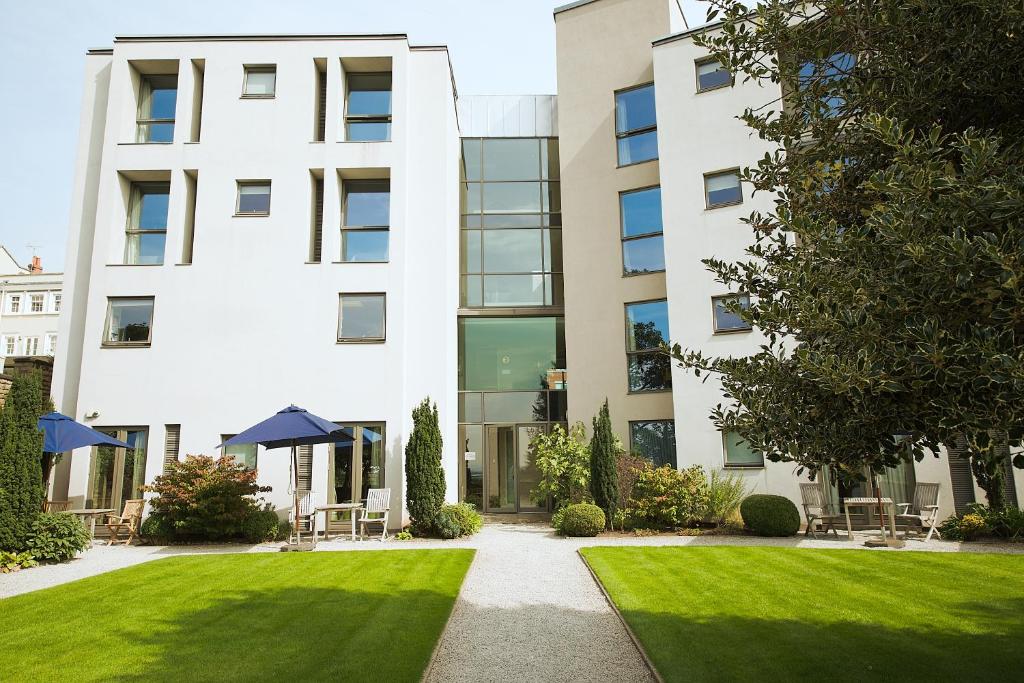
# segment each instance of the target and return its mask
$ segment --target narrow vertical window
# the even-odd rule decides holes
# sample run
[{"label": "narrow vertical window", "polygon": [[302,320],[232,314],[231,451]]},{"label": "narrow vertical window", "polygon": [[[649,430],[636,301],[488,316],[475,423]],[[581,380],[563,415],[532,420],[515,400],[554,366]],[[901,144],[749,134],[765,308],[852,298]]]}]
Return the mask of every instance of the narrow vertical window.
[{"label": "narrow vertical window", "polygon": [[389,141],[391,134],[392,108],[392,75],[389,71],[381,73],[353,73],[347,75],[347,92],[345,113],[346,141]]},{"label": "narrow vertical window", "polygon": [[10,294],[8,297],[8,312],[13,314],[17,314],[21,312],[21,308],[22,296],[19,294]]},{"label": "narrow vertical window", "polygon": [[193,73],[193,94],[192,111],[189,140],[191,142],[199,142],[201,131],[201,124],[204,90],[205,66],[205,60],[201,59],[197,60],[191,60]]},{"label": "narrow vertical window", "polygon": [[617,92],[615,96],[615,117],[618,159],[618,165],[623,166],[638,163],[658,158],[656,115],[655,106],[655,87],[652,83]]},{"label": "narrow vertical window", "polygon": [[326,60],[317,60],[315,65],[316,67],[316,105],[314,121],[314,141],[319,142],[325,141],[326,135],[327,93],[327,81]]},{"label": "narrow vertical window", "polygon": [[345,180],[343,187],[342,262],[386,262],[389,257],[390,195],[390,180]]},{"label": "narrow vertical window", "polygon": [[312,186],[312,214],[311,239],[309,259],[311,263],[320,263],[322,259],[324,196],[324,182],[323,177],[311,176]]},{"label": "narrow vertical window", "polygon": [[164,475],[169,471],[170,467],[178,462],[180,443],[180,424],[167,424],[165,427],[165,442],[163,468]]},{"label": "narrow vertical window", "polygon": [[140,80],[140,91],[138,101],[137,130],[136,141],[142,143],[173,143],[177,89],[177,75],[141,75]]},{"label": "narrow vertical window", "polygon": [[126,245],[124,263],[131,265],[158,265],[163,263],[166,237],[170,183],[137,183],[132,185],[128,223],[126,234]]},{"label": "narrow vertical window", "polygon": [[191,264],[193,260],[196,218],[197,186],[198,182],[198,170],[185,171],[186,207],[181,264]]},{"label": "narrow vertical window", "polygon": [[48,333],[45,338],[44,349],[45,355],[54,356],[57,349],[57,333]]},{"label": "narrow vertical window", "polygon": [[658,391],[671,389],[672,384],[670,356],[660,348],[670,340],[667,300],[652,301],[626,304],[626,346],[628,370],[628,384],[630,392]]},{"label": "narrow vertical window", "polygon": [[55,313],[59,313],[61,309],[62,295],[61,293],[54,293],[52,296],[52,311]]},{"label": "narrow vertical window", "polygon": [[665,262],[662,229],[661,192],[660,186],[620,194],[620,210],[623,247],[623,272],[628,275],[665,271]]}]

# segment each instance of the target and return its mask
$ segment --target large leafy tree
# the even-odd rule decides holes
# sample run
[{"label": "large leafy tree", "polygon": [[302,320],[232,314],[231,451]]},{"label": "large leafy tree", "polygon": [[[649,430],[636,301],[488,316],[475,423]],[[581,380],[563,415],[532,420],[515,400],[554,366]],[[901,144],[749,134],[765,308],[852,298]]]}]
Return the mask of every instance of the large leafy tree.
[{"label": "large leafy tree", "polygon": [[44,496],[42,481],[41,460],[44,434],[36,426],[43,406],[39,373],[15,375],[0,416],[0,550],[19,552],[26,548],[32,525],[40,513]]},{"label": "large leafy tree", "polygon": [[743,261],[704,260],[722,283],[753,295],[750,309],[731,308],[766,335],[759,352],[747,358],[715,358],[676,347],[673,354],[686,368],[720,378],[726,399],[711,415],[720,428],[734,429],[771,460],[795,462],[813,469],[830,464],[845,472],[884,467],[954,442],[968,445],[975,475],[993,507],[1001,506],[1006,445],[1020,445],[1024,408],[1024,184],[1020,83],[1024,77],[1024,6],[999,0],[835,0],[807,3],[773,0],[749,9],[735,0],[713,0],[708,19],[721,18],[722,26],[694,38],[733,71],[738,82],[769,84],[782,97],[739,114],[749,127],[777,147],[741,175],[756,191],[773,193],[774,208],[745,218],[752,231],[752,242]]},{"label": "large leafy tree", "polygon": [[432,404],[429,398],[425,398],[412,412],[413,428],[405,449],[406,461],[405,465],[407,493],[407,505],[415,527],[422,533],[427,533],[432,527],[434,519],[444,503],[446,487],[441,460],[443,446],[436,404]]}]

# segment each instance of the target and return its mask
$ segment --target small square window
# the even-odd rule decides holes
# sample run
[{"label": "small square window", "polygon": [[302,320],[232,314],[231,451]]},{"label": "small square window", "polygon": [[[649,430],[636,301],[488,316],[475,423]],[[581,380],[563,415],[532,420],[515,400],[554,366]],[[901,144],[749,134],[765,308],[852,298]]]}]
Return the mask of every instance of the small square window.
[{"label": "small square window", "polygon": [[248,182],[238,181],[238,196],[236,210],[236,215],[253,215],[262,216],[269,215],[271,195],[271,181],[254,181]]},{"label": "small square window", "polygon": [[153,318],[154,298],[108,298],[108,308],[105,332],[103,342],[103,346],[141,346],[150,344]]},{"label": "small square window", "polygon": [[338,333],[337,338],[338,342],[381,342],[385,340],[386,313],[385,294],[380,293],[370,294],[340,294]]},{"label": "small square window", "polygon": [[[244,465],[246,470],[257,470],[258,444],[252,444],[240,444],[223,447],[222,452],[223,457],[227,457],[233,459],[235,463]],[[222,443],[234,437],[234,434],[224,434],[221,439]]]},{"label": "small square window", "polygon": [[723,66],[719,60],[711,58],[696,62],[697,84],[697,92],[702,92],[727,86],[732,84],[732,74]]},{"label": "small square window", "polygon": [[719,333],[725,332],[748,331],[752,329],[750,324],[736,313],[728,309],[729,304],[738,301],[741,309],[745,310],[749,308],[750,303],[749,294],[730,294],[712,297],[714,332]]},{"label": "small square window", "polygon": [[262,98],[271,98],[275,96],[276,90],[276,66],[271,65],[269,66],[246,66],[243,90],[243,97]]},{"label": "small square window", "polygon": [[705,175],[704,179],[705,183],[706,207],[711,208],[740,204],[743,200],[738,168],[732,170]]},{"label": "small square window", "polygon": [[749,444],[736,431],[728,431],[723,434],[725,467],[750,467],[757,468],[764,467],[763,455],[752,450]]},{"label": "small square window", "polygon": [[45,299],[43,294],[32,294],[30,297],[30,311],[33,313],[42,313],[44,310],[44,303]]}]

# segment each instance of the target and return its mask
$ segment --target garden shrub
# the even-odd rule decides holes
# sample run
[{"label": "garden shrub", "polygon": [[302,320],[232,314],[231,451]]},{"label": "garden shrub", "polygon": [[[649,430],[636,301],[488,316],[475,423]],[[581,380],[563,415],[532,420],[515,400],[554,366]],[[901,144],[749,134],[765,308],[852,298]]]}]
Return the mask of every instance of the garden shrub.
[{"label": "garden shrub", "polygon": [[976,512],[972,512],[963,515],[960,519],[959,526],[959,534],[962,541],[970,541],[975,540],[989,531],[989,528],[983,515]]},{"label": "garden shrub", "polygon": [[265,508],[252,511],[242,524],[242,535],[249,543],[259,543],[275,541],[278,535],[280,519],[269,503]]},{"label": "garden shrub", "polygon": [[154,484],[143,489],[159,495],[150,501],[152,517],[159,518],[160,527],[170,533],[170,540],[224,540],[237,539],[243,537],[243,525],[252,513],[261,510],[254,494],[271,491],[270,487],[261,487],[256,484],[256,471],[247,469],[230,457],[222,457],[216,460],[205,455],[188,455],[184,461],[171,463],[167,472],[156,478]]},{"label": "garden shrub", "polygon": [[589,494],[588,488],[590,477],[590,451],[585,435],[585,425],[578,421],[568,432],[561,425],[555,424],[548,434],[541,431],[534,435],[529,444],[530,453],[540,476],[538,484],[531,492],[531,499],[542,507],[550,499],[555,510],[569,504],[586,500]]},{"label": "garden shrub", "polygon": [[953,514],[937,525],[936,528],[941,538],[945,540],[956,541],[963,540],[960,531],[960,516]]},{"label": "garden shrub", "polygon": [[784,496],[761,494],[755,494],[744,499],[740,506],[740,512],[744,523],[747,529],[760,536],[777,537],[795,535],[799,529],[800,523],[800,515],[794,503]]},{"label": "garden shrub", "polygon": [[969,505],[969,512],[980,516],[984,519],[988,533],[998,538],[1013,541],[1024,540],[1024,511],[1014,506],[1010,506],[999,509],[995,509],[979,504]]},{"label": "garden shrub", "polygon": [[726,523],[737,514],[742,500],[748,495],[748,489],[745,480],[737,474],[732,472],[723,474],[713,470],[708,482],[708,504],[705,514],[704,519],[709,522],[720,526]]},{"label": "garden shrub", "polygon": [[616,461],[616,475],[618,495],[618,505],[612,519],[612,526],[624,531],[627,520],[626,511],[628,507],[636,481],[641,471],[650,467],[649,461],[634,453],[623,451],[618,454]]},{"label": "garden shrub", "polygon": [[482,518],[473,505],[466,503],[460,503],[458,504],[442,506],[442,510],[447,512],[455,523],[459,530],[458,537],[476,534],[482,527]]},{"label": "garden shrub", "polygon": [[36,567],[38,563],[30,552],[27,551],[19,553],[4,551],[0,551],[0,573],[12,573],[25,568]]},{"label": "garden shrub", "polygon": [[612,429],[607,398],[605,400],[598,415],[593,418],[593,433],[590,443],[590,491],[595,504],[606,512],[608,521],[614,518],[619,496],[617,488],[616,458],[621,449]]},{"label": "garden shrub", "polygon": [[402,541],[413,540],[413,534],[408,531],[404,530],[399,532],[395,536],[395,540]]},{"label": "garden shrub", "polygon": [[413,522],[413,526],[419,533],[429,533],[434,516],[438,514],[443,504],[446,489],[444,472],[441,463],[442,448],[443,444],[439,424],[437,407],[426,397],[412,412],[413,428],[405,449],[406,460],[405,469],[407,490],[406,494],[408,510]]},{"label": "garden shrub", "polygon": [[655,469],[648,464],[643,469],[639,470],[626,513],[626,523],[634,528],[672,529],[693,524],[703,519],[708,507],[709,498],[708,481],[701,466],[695,466],[680,471],[666,465]]},{"label": "garden shrub", "polygon": [[283,540],[288,539],[293,529],[292,523],[288,520],[279,520],[277,534],[275,540]]},{"label": "garden shrub", "polygon": [[88,530],[79,518],[70,513],[63,512],[59,513],[40,513],[33,523],[31,535],[29,539],[28,551],[39,561],[64,562],[72,559],[90,546],[91,540]]},{"label": "garden shrub", "polygon": [[454,512],[450,508],[453,506],[444,506],[433,516],[433,532],[437,537],[448,540],[458,538],[461,534],[461,528]]},{"label": "garden shrub", "polygon": [[0,549],[17,553],[26,549],[34,521],[40,513],[44,497],[41,461],[44,435],[37,427],[38,418],[44,413],[39,372],[15,375],[3,408],[0,412]]},{"label": "garden shrub", "polygon": [[173,531],[167,523],[165,517],[150,514],[143,520],[140,530],[140,536],[145,543],[154,544],[160,544],[170,542],[173,538]]},{"label": "garden shrub", "polygon": [[605,528],[606,522],[604,511],[596,505],[589,503],[570,504],[561,510],[557,520],[556,530],[562,535],[574,537],[590,537],[595,536]]}]

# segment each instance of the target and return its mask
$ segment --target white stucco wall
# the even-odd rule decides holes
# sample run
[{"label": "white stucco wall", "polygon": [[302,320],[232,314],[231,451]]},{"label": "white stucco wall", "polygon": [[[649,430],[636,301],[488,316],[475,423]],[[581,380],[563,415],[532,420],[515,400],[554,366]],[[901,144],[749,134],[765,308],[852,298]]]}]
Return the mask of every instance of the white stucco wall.
[{"label": "white stucco wall", "polygon": [[[107,65],[88,69],[68,258],[70,287],[62,330],[81,329],[81,354],[59,354],[55,391],[60,406],[79,419],[98,411],[92,426],[149,426],[147,482],[161,472],[166,424],[181,424],[181,454],[214,453],[221,434],[238,432],[293,402],[332,421],[385,421],[387,442],[386,481],[395,502],[404,499],[403,451],[414,405],[429,394],[439,404],[446,460],[454,464],[456,436],[455,314],[457,303],[458,140],[453,86],[445,49],[410,50],[404,37],[384,39],[267,39],[118,41]],[[340,263],[340,176],[391,178],[390,263],[383,264]],[[343,59],[390,58],[393,75],[393,121],[391,142],[342,142]],[[148,171],[169,172],[171,185],[165,264],[158,266],[122,266],[126,206],[123,177],[142,177]],[[135,102],[129,60],[180,60],[174,144],[134,144]],[[155,296],[152,344],[149,348],[100,348],[109,296]],[[387,341],[380,344],[337,344],[338,297],[341,292],[387,294]],[[275,489],[267,496],[279,510],[288,506],[288,452],[259,449],[259,482]],[[234,217],[237,179],[271,179],[271,209],[269,217]],[[312,169],[324,170],[323,262],[309,264]],[[276,96],[272,99],[240,99],[244,64],[277,64]],[[313,143],[315,59],[326,59],[328,77],[326,143]],[[82,503],[88,486],[89,450],[83,448],[64,460],[69,500]],[[186,222],[185,171],[198,172],[193,263],[180,266]],[[193,59],[205,60],[201,140],[187,143],[193,102]],[[91,74],[109,67],[109,96],[98,89],[96,97],[107,101],[103,126],[85,123],[91,110],[102,110],[90,100]],[[327,445],[314,447],[313,488],[318,499],[327,500]]]}]

